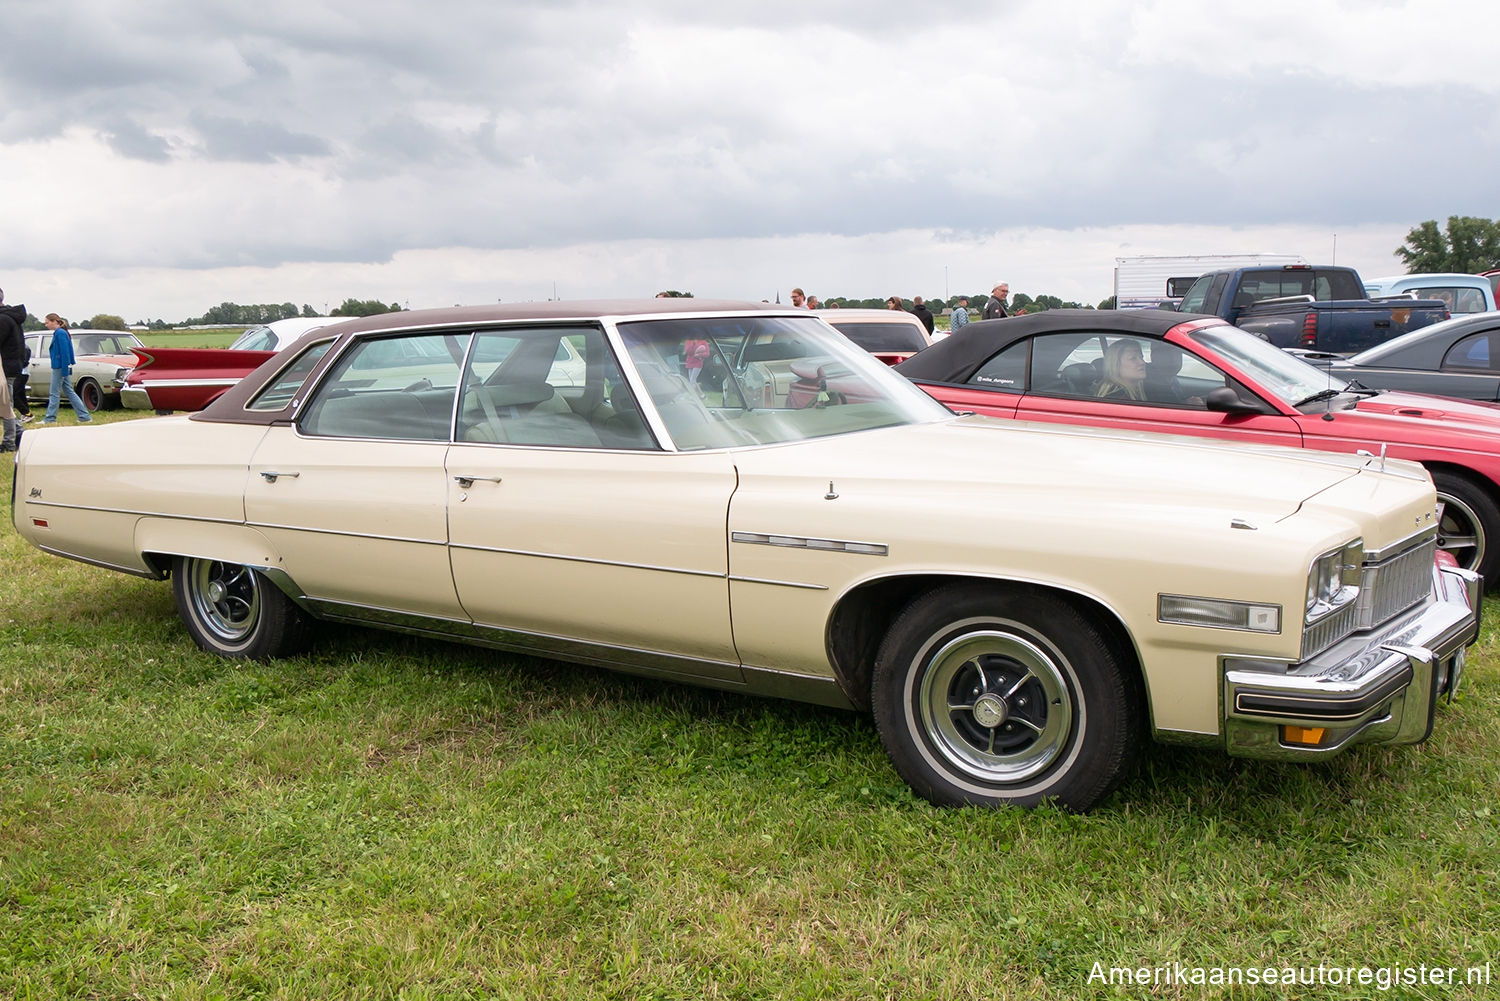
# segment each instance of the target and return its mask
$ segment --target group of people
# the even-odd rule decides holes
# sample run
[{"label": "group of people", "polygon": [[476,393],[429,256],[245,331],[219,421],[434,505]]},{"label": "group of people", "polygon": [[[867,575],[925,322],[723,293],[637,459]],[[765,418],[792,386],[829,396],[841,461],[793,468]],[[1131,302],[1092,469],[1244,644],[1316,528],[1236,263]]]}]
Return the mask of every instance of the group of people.
[{"label": "group of people", "polygon": [[[0,426],[4,427],[0,440],[0,452],[16,450],[19,442],[22,424],[33,419],[27,396],[31,355],[24,336],[24,323],[28,314],[23,304],[10,305],[5,303],[4,292],[0,289],[0,369],[4,370],[0,383]],[[67,322],[56,313],[49,313],[43,322],[51,333],[49,351],[50,380],[47,406],[43,423],[56,423],[61,398],[65,394],[80,423],[87,423],[92,419],[87,408],[72,386],[71,369],[76,362]]]},{"label": "group of people", "polygon": [[[1010,316],[1006,302],[1009,295],[1008,282],[1000,281],[993,286],[991,295],[981,309],[981,319],[989,319]],[[931,336],[936,330],[936,319],[922,296],[913,296],[910,312],[918,318]],[[968,297],[960,295],[953,306],[950,333],[957,333],[970,321]],[[818,297],[806,295],[802,287],[792,288],[790,295],[791,303],[796,308],[819,309]],[[906,311],[905,302],[901,296],[893,295],[884,300],[888,309]],[[837,302],[829,304],[830,308],[838,308]]]}]

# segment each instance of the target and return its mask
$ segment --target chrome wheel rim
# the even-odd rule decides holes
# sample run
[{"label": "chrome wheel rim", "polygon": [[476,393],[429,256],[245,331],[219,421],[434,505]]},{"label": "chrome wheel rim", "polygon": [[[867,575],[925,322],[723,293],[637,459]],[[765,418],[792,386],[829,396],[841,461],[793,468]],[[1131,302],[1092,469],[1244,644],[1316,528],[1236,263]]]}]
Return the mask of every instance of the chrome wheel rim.
[{"label": "chrome wheel rim", "polygon": [[1483,562],[1486,548],[1484,534],[1477,514],[1471,507],[1456,497],[1439,492],[1438,497],[1438,547],[1452,555],[1461,567],[1476,571]]},{"label": "chrome wheel rim", "polygon": [[230,645],[242,642],[251,637],[258,623],[261,604],[259,581],[253,571],[241,565],[212,560],[190,560],[188,568],[187,590],[195,616],[216,639]]},{"label": "chrome wheel rim", "polygon": [[988,783],[1011,784],[1027,780],[1049,767],[1065,751],[1074,728],[1074,702],[1062,664],[1056,655],[1013,633],[989,630],[965,633],[941,646],[930,658],[915,695],[924,733],[937,753],[950,764],[974,778]]}]

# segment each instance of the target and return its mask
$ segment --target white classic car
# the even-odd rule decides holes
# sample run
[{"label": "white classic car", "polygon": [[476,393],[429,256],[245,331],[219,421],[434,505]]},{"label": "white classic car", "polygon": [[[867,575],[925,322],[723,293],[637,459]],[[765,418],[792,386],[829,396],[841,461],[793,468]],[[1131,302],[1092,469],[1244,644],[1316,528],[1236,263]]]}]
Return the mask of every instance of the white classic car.
[{"label": "white classic car", "polygon": [[[660,299],[641,302],[555,302],[396,313],[340,323],[308,334],[199,414],[25,434],[16,467],[14,525],[29,542],[54,554],[171,583],[179,611],[198,645],[230,657],[268,658],[297,648],[315,618],[364,623],[717,687],[871,711],[895,769],[934,804],[1095,806],[1116,785],[1145,735],[1258,757],[1313,759],[1359,743],[1402,744],[1424,740],[1478,630],[1480,579],[1435,551],[1435,490],[1421,467],[1399,461],[955,416],[807,312],[752,304]],[[694,387],[679,366],[686,341],[708,341],[719,377]]]},{"label": "white classic car", "polygon": [[[127,375],[137,362],[133,349],[144,345],[134,333],[91,329],[70,329],[76,361],[69,374],[75,390],[89,412],[119,406],[121,388]],[[27,397],[33,401],[44,402],[48,399],[51,375],[49,360],[52,332],[46,330],[26,334],[25,341],[31,352]],[[66,394],[61,399],[66,404]]]}]

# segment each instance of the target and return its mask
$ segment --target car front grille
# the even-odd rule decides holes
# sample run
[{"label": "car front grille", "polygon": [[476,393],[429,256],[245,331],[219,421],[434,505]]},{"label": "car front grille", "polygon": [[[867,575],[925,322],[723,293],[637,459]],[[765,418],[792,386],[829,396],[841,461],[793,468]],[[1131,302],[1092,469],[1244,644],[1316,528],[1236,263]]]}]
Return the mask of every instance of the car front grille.
[{"label": "car front grille", "polygon": [[1378,626],[1424,600],[1431,591],[1433,562],[1436,548],[1436,534],[1429,532],[1417,539],[1379,554],[1373,559],[1367,559],[1361,568],[1360,597],[1307,628],[1303,633],[1302,656],[1304,660],[1327,649],[1354,632]]}]

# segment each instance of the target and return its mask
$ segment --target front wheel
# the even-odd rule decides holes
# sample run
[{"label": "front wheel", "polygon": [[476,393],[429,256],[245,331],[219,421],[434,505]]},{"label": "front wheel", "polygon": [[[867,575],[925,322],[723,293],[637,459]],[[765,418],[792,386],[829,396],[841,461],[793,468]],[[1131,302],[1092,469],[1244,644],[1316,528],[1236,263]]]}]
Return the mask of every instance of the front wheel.
[{"label": "front wheel", "polygon": [[306,640],[307,622],[300,610],[261,574],[245,565],[195,557],[174,557],[172,574],[174,599],[180,615],[196,643],[205,650],[227,657],[261,660],[298,651]]},{"label": "front wheel", "polygon": [[915,791],[937,805],[1032,806],[1048,801],[1081,813],[1099,803],[1121,780],[1140,743],[1144,716],[1138,678],[1109,647],[1104,636],[1085,616],[1054,596],[996,586],[951,585],[919,597],[900,614],[880,647],[873,675],[872,702],[876,726],[893,765]]},{"label": "front wheel", "polygon": [[1438,547],[1450,553],[1461,567],[1480,573],[1488,583],[1495,583],[1500,575],[1500,508],[1490,494],[1463,475],[1443,470],[1431,470],[1437,495],[1439,528]]}]

